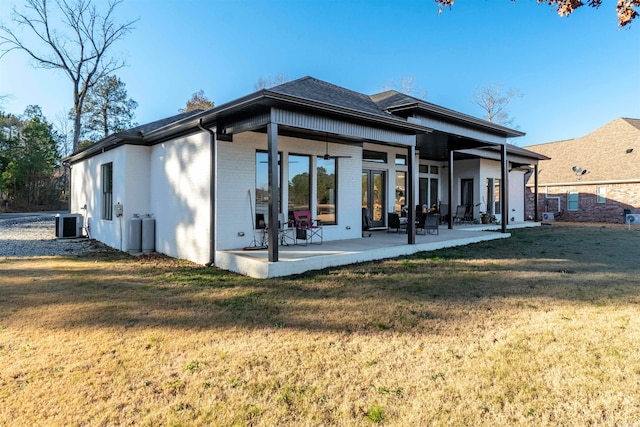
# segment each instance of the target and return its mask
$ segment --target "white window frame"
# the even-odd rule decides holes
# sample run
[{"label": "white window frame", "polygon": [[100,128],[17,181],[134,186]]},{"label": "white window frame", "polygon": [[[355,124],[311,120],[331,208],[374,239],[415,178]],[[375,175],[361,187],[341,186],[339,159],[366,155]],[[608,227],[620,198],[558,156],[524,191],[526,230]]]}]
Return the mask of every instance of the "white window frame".
[{"label": "white window frame", "polygon": [[[578,211],[579,209],[579,192],[570,191],[568,192],[567,193],[567,210],[570,211]],[[575,196],[575,200],[572,200],[572,196]]]},{"label": "white window frame", "polygon": [[109,162],[101,165],[102,191],[102,212],[101,219],[111,221],[113,218],[112,204],[113,200],[113,162]]},{"label": "white window frame", "polygon": [[601,204],[607,203],[606,202],[606,187],[604,186],[597,186],[596,189],[596,203]]}]

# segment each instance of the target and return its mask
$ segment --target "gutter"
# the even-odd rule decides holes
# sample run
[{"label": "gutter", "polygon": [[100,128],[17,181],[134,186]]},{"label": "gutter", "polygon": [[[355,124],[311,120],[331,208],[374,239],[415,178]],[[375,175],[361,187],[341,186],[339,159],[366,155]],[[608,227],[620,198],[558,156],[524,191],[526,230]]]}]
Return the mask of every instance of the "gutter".
[{"label": "gutter", "polygon": [[[640,179],[636,179],[620,180],[613,180],[591,181],[577,181],[559,182],[555,182],[540,184],[538,185],[542,185],[550,187],[575,186],[590,185],[599,185],[622,184],[632,184],[639,183]],[[527,184],[527,187],[531,187],[533,184]]]},{"label": "gutter", "polygon": [[205,264],[208,267],[215,265],[215,228],[216,206],[215,193],[216,161],[216,136],[215,132],[208,128],[203,127],[202,122],[202,118],[199,118],[198,125],[199,129],[208,133],[210,138],[210,218],[210,240],[209,247],[210,251],[209,262]]}]

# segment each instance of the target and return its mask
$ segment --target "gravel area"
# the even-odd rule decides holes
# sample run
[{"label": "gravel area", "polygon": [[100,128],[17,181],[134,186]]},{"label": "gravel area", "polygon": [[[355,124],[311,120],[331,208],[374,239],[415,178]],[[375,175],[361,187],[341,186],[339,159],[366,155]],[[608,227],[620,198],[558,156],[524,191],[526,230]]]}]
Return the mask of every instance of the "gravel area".
[{"label": "gravel area", "polygon": [[43,216],[41,217],[30,217],[15,219],[0,220],[0,257],[17,257],[82,255],[91,252],[103,252],[112,250],[97,242],[86,238],[70,239],[55,239],[55,218],[51,216]]}]

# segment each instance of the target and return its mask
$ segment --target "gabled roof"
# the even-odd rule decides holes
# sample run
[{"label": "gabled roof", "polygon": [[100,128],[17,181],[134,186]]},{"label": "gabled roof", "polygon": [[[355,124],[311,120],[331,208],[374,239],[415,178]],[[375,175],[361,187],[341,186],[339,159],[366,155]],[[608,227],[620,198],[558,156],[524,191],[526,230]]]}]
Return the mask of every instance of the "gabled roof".
[{"label": "gabled roof", "polygon": [[[578,138],[524,147],[547,156],[552,159],[540,162],[538,179],[539,185],[558,183],[576,183],[640,180],[640,119],[618,118],[582,137]],[[579,168],[580,172],[573,171],[574,167]],[[585,169],[587,173],[582,174]]]},{"label": "gabled roof", "polygon": [[308,76],[270,88],[268,91],[277,93],[290,95],[335,106],[386,117],[393,117],[392,115],[381,110],[378,106],[369,96]]},{"label": "gabled roof", "polygon": [[[264,126],[264,115],[268,116],[269,108],[274,107],[291,111],[301,111],[324,117],[336,117],[344,121],[350,121],[374,128],[388,130],[407,135],[422,135],[430,133],[432,129],[424,124],[408,119],[406,115],[396,113],[405,109],[407,103],[424,112],[464,127],[474,127],[504,137],[524,135],[522,133],[444,108],[394,91],[369,96],[308,76],[267,89],[263,89],[205,111],[194,111],[176,115],[136,127],[107,137],[84,150],[67,157],[64,161],[75,162],[123,144],[151,145],[171,139],[201,131],[201,126],[208,128],[216,126],[224,133],[229,122],[241,123],[245,130],[250,130],[250,126]],[[246,120],[253,117],[258,117],[256,121]]]},{"label": "gabled roof", "polygon": [[448,121],[452,121],[463,122],[470,126],[494,133],[502,134],[508,137],[517,137],[525,135],[526,133],[491,122],[446,108],[415,97],[392,90],[391,90],[369,96],[378,106],[381,110],[396,114],[403,114],[408,115],[413,112],[428,116],[431,116]]}]

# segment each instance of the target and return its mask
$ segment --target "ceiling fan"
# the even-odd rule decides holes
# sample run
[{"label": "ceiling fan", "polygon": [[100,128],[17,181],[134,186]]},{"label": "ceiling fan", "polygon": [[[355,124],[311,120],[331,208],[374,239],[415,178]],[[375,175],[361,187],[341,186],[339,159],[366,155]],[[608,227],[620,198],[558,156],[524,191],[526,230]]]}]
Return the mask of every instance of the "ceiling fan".
[{"label": "ceiling fan", "polygon": [[325,154],[321,157],[325,160],[341,158],[351,158],[351,156],[332,155],[329,154],[328,149],[328,138],[326,141],[326,147]]}]

